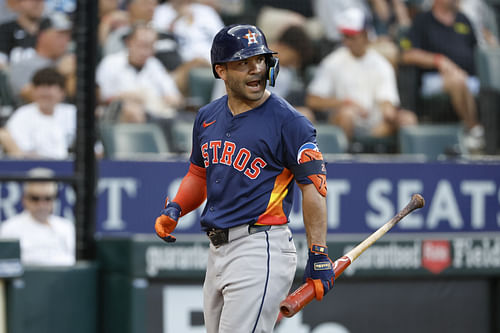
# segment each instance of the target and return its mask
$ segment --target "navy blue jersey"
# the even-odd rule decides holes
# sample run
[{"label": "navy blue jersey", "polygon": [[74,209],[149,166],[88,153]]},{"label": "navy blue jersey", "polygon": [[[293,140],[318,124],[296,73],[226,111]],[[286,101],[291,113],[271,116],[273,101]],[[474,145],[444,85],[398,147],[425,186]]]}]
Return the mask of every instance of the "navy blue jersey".
[{"label": "navy blue jersey", "polygon": [[307,149],[317,149],[315,129],[307,119],[283,99],[275,94],[271,95],[263,104],[252,110],[233,116],[227,104],[227,96],[218,99],[200,109],[195,120],[193,132],[193,150],[191,156],[191,163],[206,168],[207,202],[201,217],[202,228],[228,228],[243,224],[282,224],[287,223],[292,204],[294,180],[305,185],[312,182],[305,176],[295,178],[291,170],[299,164],[301,152]]}]

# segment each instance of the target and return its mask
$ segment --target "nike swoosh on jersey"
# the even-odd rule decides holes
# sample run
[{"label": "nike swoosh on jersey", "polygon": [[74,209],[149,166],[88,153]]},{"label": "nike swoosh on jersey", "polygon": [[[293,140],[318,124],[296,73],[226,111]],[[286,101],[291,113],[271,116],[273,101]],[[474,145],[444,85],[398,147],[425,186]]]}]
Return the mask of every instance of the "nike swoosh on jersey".
[{"label": "nike swoosh on jersey", "polygon": [[203,125],[204,129],[205,128],[215,123],[216,121],[215,119],[214,121],[207,123],[205,120],[202,125]]}]

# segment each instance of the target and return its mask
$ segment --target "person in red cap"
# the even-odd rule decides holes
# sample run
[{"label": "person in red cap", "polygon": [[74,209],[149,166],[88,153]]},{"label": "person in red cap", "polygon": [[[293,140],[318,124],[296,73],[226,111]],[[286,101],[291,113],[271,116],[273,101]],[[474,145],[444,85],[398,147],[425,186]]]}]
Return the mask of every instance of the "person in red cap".
[{"label": "person in red cap", "polygon": [[307,106],[315,110],[327,112],[329,122],[342,128],[350,140],[357,136],[365,136],[382,137],[394,134],[400,126],[415,125],[417,121],[416,115],[411,111],[399,109],[399,98],[394,70],[389,61],[376,51],[370,48],[370,25],[364,13],[356,8],[350,8],[344,12],[339,27],[343,37],[343,45],[324,58],[320,64],[309,86],[306,101]]}]

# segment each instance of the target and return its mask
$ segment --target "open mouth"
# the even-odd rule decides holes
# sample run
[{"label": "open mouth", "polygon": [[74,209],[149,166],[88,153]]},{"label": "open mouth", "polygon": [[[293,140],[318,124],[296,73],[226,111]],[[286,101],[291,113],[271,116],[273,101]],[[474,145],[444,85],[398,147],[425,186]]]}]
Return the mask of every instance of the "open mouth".
[{"label": "open mouth", "polygon": [[251,90],[259,90],[261,86],[261,80],[254,80],[247,82],[247,86],[251,88]]}]

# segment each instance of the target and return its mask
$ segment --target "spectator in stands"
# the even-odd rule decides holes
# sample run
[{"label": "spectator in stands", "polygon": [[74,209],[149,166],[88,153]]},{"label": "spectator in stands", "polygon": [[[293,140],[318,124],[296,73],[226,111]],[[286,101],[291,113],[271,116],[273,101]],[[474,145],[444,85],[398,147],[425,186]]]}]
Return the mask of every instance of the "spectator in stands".
[{"label": "spectator in stands", "polygon": [[12,140],[4,136],[2,142],[5,146],[5,151],[17,157],[60,159],[68,158],[68,152],[73,143],[76,133],[76,109],[74,105],[62,103],[64,96],[64,78],[55,68],[44,68],[35,73],[32,81],[34,102],[20,107],[14,112],[6,123],[5,128]]},{"label": "spectator in stands", "polygon": [[[319,51],[323,57],[337,47],[342,45],[343,35],[339,29],[339,23],[343,21],[343,13],[350,8],[355,8],[363,12],[367,19],[373,22],[377,19],[376,23],[381,23],[383,16],[388,14],[382,11],[380,7],[386,0],[352,0],[348,1],[340,0],[315,0],[313,4],[315,12],[325,32],[325,42]],[[378,29],[378,32],[373,23],[367,31],[371,46],[386,58],[396,68],[399,56],[399,51],[396,41],[383,28],[387,28],[381,24],[377,25]],[[401,0],[394,0],[389,8],[400,11]],[[397,3],[400,6],[396,8],[392,6]],[[398,20],[402,15],[398,15]],[[383,23],[388,25],[388,22]]]},{"label": "spectator in stands", "polygon": [[[152,22],[154,12],[158,2],[157,0],[132,0],[127,3],[126,11],[120,10],[115,10],[102,19],[99,28],[100,38],[103,48],[102,52],[103,56],[122,51],[126,49],[125,38],[130,32],[133,26],[140,23],[148,23]],[[157,40],[154,46],[154,55],[158,58],[168,71],[173,71],[181,65],[182,60],[178,51],[179,46],[173,34],[165,32],[159,32],[157,29]]]},{"label": "spectator in stands", "polygon": [[498,24],[494,8],[489,4],[483,0],[460,0],[460,9],[469,19],[474,27],[479,46],[499,46],[498,33]]},{"label": "spectator in stands", "polygon": [[[16,239],[20,240],[21,260],[24,265],[47,266],[67,266],[75,264],[75,228],[73,222],[65,218],[53,214],[54,202],[57,197],[58,187],[56,182],[35,180],[24,183],[22,203],[24,210],[0,224],[0,239]],[[36,168],[28,171],[28,176],[35,178],[43,178],[50,179],[54,177],[54,171],[44,168]]]},{"label": "spectator in stands", "polygon": [[212,41],[216,34],[224,25],[224,24],[218,13],[210,6],[198,3],[192,0],[171,0],[156,7],[152,22],[157,31],[171,33],[175,37],[179,44],[179,53],[183,64],[176,69],[175,76],[177,85],[182,93],[186,96],[188,95],[188,74],[191,68],[198,67],[210,67],[210,51]]},{"label": "spectator in stands", "polygon": [[118,0],[99,0],[98,17],[99,17],[98,34],[98,41],[100,48],[103,48],[109,35],[115,31],[115,30],[125,26],[126,27],[130,25],[129,14],[126,10],[120,8]]},{"label": "spectator in stands", "polygon": [[398,109],[399,99],[394,70],[390,63],[378,53],[369,47],[367,18],[361,9],[351,8],[343,12],[343,20],[338,24],[343,35],[344,47],[340,47],[327,56],[320,64],[308,89],[307,104],[311,109],[328,112],[328,118],[331,123],[340,126],[350,139],[356,136],[365,136],[382,137],[394,134],[400,126],[412,125],[416,123],[416,115],[409,111]]},{"label": "spectator in stands", "polygon": [[66,80],[66,97],[71,98],[74,96],[76,83],[75,77],[76,69],[76,59],[74,54],[68,52],[68,47],[71,40],[71,35],[72,23],[63,13],[55,13],[46,20],[42,22],[36,45],[36,51],[29,57],[10,65],[9,77],[12,89],[15,95],[19,98],[21,102],[29,102],[33,100],[30,82],[34,73],[38,70],[47,67],[57,67],[60,73],[64,75]]},{"label": "spectator in stands", "polygon": [[458,0],[435,0],[431,10],[420,13],[415,17],[407,40],[402,40],[401,46],[404,50],[402,57],[404,63],[418,66],[421,70],[421,95],[430,96],[444,92],[449,94],[454,110],[465,125],[465,146],[471,152],[480,151],[484,146],[484,130],[478,119],[475,97],[479,90],[479,81],[475,74],[474,51],[477,46],[477,40],[471,23],[467,17],[458,10]]},{"label": "spectator in stands", "polygon": [[370,0],[371,8],[373,13],[375,30],[378,36],[386,36],[391,39],[396,40],[400,30],[408,29],[411,24],[411,20],[408,8],[407,7],[405,1],[401,0]]},{"label": "spectator in stands", "polygon": [[300,26],[309,34],[314,35],[312,31],[308,29],[308,18],[299,13],[289,9],[278,8],[270,6],[265,6],[259,9],[256,19],[256,25],[265,33],[267,44],[274,44],[289,26]]},{"label": "spectator in stands", "polygon": [[110,12],[108,17],[103,19],[100,23],[101,35],[102,33],[101,39],[103,50],[103,55],[108,55],[125,49],[123,37],[130,33],[130,28],[137,23],[148,23],[152,20],[155,9],[158,4],[158,0],[130,0],[126,2],[125,9],[123,10],[119,8]]},{"label": "spectator in stands", "polygon": [[30,57],[35,53],[35,48],[44,10],[44,0],[15,0],[16,10],[18,14],[17,18],[0,25],[0,67],[8,67],[8,65]]},{"label": "spectator in stands", "polygon": [[270,44],[270,48],[276,52],[280,63],[280,71],[276,86],[267,88],[272,92],[280,95],[307,117],[310,121],[314,122],[315,118],[313,112],[305,106],[305,97],[307,68],[312,64],[314,48],[313,44],[308,34],[302,26],[291,25],[282,32],[275,43]]},{"label": "spectator in stands", "polygon": [[171,0],[158,6],[155,11],[153,18],[153,25],[159,31],[165,31],[173,33],[179,40],[180,52],[183,62],[187,62],[196,59],[203,59],[210,64],[210,51],[212,40],[215,35],[224,25],[222,20],[215,10],[209,6],[194,2],[193,0]]},{"label": "spectator in stands", "polygon": [[100,90],[100,102],[107,105],[117,101],[121,102],[121,113],[119,121],[124,122],[140,123],[145,122],[152,116],[170,118],[176,115],[176,109],[183,105],[183,97],[178,90],[174,80],[160,62],[154,55],[154,47],[157,37],[157,32],[149,25],[140,23],[135,25],[127,38],[127,50],[109,55],[103,58],[97,69],[96,79]]},{"label": "spectator in stands", "polygon": [[[497,20],[498,14],[495,14],[495,9],[492,5],[492,2],[483,0],[457,0],[460,12],[462,12],[471,22],[474,28],[475,34],[478,41],[478,45],[483,46],[497,46],[499,42],[498,39],[498,24]],[[434,0],[423,0],[419,7],[421,11],[426,11],[432,8]]]},{"label": "spectator in stands", "polygon": [[363,11],[367,17],[371,16],[371,12],[370,8],[366,2],[366,0],[352,0],[348,1],[342,0],[314,0],[313,5],[314,14],[315,14],[324,30],[326,40],[331,43],[330,51],[341,45],[343,37],[338,27],[339,21],[346,10],[350,8],[356,8]]}]

